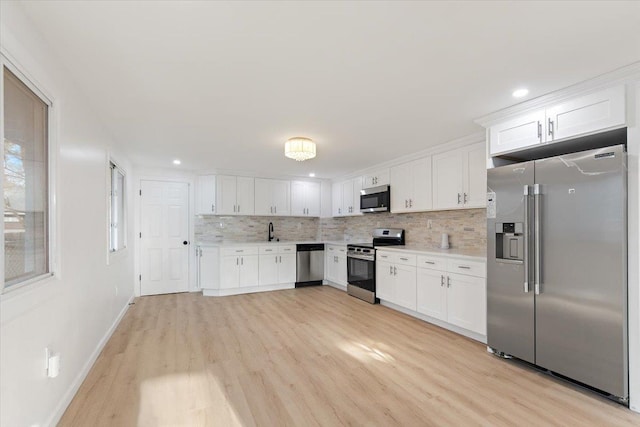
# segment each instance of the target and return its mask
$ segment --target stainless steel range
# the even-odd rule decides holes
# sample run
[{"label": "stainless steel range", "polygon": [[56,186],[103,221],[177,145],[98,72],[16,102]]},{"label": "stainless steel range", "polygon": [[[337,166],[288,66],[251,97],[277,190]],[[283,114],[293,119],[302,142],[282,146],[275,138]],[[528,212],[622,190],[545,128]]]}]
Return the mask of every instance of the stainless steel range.
[{"label": "stainless steel range", "polygon": [[375,268],[376,251],[375,247],[380,246],[401,245],[405,245],[405,234],[403,229],[375,229],[373,233],[373,243],[365,243],[351,244],[347,245],[347,268],[348,284],[347,288],[348,294],[373,304],[379,302],[375,293],[376,289]]}]

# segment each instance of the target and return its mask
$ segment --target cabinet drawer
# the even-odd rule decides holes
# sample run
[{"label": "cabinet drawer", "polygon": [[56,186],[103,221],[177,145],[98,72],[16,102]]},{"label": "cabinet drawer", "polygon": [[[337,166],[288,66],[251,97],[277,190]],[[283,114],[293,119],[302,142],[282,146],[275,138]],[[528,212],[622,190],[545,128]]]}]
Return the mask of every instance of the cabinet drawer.
[{"label": "cabinet drawer", "polygon": [[378,251],[376,254],[376,259],[380,261],[391,262],[395,262],[394,254],[388,252],[384,252]]},{"label": "cabinet drawer", "polygon": [[447,270],[447,260],[443,258],[434,257],[430,256],[421,255],[417,257],[417,266],[421,268],[426,268],[438,270]]},{"label": "cabinet drawer", "polygon": [[483,262],[474,261],[458,260],[453,259],[448,261],[448,271],[451,273],[455,273],[472,276],[479,277],[486,277],[486,264]]},{"label": "cabinet drawer", "polygon": [[285,245],[279,247],[279,253],[296,253],[296,245]]},{"label": "cabinet drawer", "polygon": [[408,254],[394,254],[393,257],[394,257],[393,261],[397,264],[411,266],[416,266],[416,255]]},{"label": "cabinet drawer", "polygon": [[255,246],[253,247],[241,247],[221,248],[221,256],[244,255],[255,255],[259,254],[259,247]]},{"label": "cabinet drawer", "polygon": [[277,246],[272,245],[270,246],[263,246],[259,247],[259,253],[262,254],[274,254],[279,253],[279,247]]}]

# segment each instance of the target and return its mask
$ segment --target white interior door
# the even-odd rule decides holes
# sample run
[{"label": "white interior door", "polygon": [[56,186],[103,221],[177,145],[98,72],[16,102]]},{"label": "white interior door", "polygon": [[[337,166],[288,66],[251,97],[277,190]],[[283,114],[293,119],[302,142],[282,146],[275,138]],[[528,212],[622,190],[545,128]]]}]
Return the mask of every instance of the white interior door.
[{"label": "white interior door", "polygon": [[143,181],[141,183],[141,279],[141,295],[150,295],[183,292],[188,291],[189,221],[189,188],[187,183],[156,181]]}]

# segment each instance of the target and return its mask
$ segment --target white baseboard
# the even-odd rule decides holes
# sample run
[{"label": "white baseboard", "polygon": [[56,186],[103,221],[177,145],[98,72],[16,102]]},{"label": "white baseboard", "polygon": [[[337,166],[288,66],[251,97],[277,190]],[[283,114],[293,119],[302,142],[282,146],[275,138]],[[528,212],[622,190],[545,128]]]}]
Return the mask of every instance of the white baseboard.
[{"label": "white baseboard", "polygon": [[346,292],[347,291],[347,287],[348,286],[339,284],[329,281],[325,280],[323,283],[323,285],[327,285],[335,288]]},{"label": "white baseboard", "polygon": [[254,293],[279,290],[291,289],[295,289],[295,283],[284,283],[286,284],[281,284],[262,286],[257,286],[240,288],[218,289],[203,289],[202,292],[203,296],[214,296],[212,297],[237,295],[250,293]]},{"label": "white baseboard", "polygon": [[115,320],[98,344],[85,364],[72,383],[68,390],[60,401],[56,408],[45,424],[45,426],[53,426],[57,425],[69,405],[83,382],[93,366],[104,347],[109,340],[127,311],[131,303],[134,299],[136,295],[132,295]]},{"label": "white baseboard", "polygon": [[380,301],[380,305],[388,307],[424,321],[467,337],[485,344],[487,343],[487,339],[486,335],[479,334],[475,332],[462,328],[456,326],[440,320],[397,305],[386,301]]}]

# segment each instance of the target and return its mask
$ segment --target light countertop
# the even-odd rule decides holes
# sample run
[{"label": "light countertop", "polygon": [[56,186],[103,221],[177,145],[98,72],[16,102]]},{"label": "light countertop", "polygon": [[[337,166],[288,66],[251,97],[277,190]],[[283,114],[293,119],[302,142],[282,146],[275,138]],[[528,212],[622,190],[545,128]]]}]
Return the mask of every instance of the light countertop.
[{"label": "light countertop", "polygon": [[406,253],[411,253],[421,255],[430,255],[453,256],[473,260],[486,262],[486,251],[474,249],[456,248],[445,249],[435,248],[426,245],[416,244],[409,244],[411,245],[397,246],[391,246],[377,247],[378,250]]},{"label": "light countertop", "polygon": [[340,245],[344,246],[352,242],[342,241],[275,241],[269,242],[265,241],[259,242],[248,242],[226,241],[219,241],[217,242],[197,242],[195,246],[206,247],[228,247],[253,246],[269,246],[276,245],[281,246],[299,244],[314,244],[323,243],[327,245]]}]

